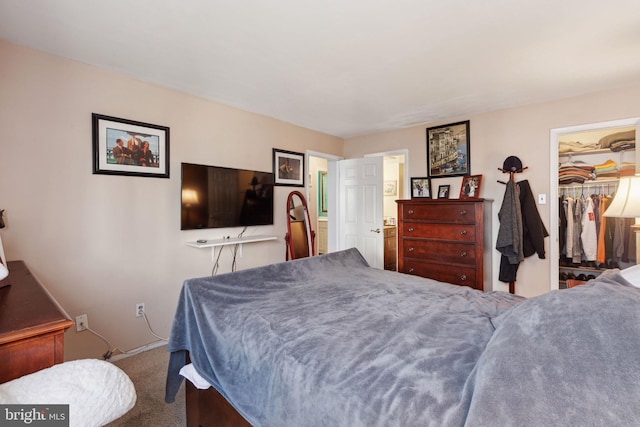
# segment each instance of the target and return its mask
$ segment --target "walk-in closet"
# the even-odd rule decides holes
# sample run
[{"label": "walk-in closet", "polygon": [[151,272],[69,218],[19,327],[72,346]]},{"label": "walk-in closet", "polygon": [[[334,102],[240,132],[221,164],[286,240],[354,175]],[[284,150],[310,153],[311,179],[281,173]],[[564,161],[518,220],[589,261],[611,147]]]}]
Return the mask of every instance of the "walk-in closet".
[{"label": "walk-in closet", "polygon": [[611,268],[624,268],[637,263],[636,233],[630,230],[636,219],[604,217],[604,213],[615,196],[621,178],[633,176],[638,169],[635,143],[636,127],[630,119],[627,125],[614,121],[601,127],[588,126],[583,130],[577,129],[573,132],[559,133],[557,139],[558,167],[557,207],[558,217],[558,272],[557,282],[560,289],[582,284]]}]

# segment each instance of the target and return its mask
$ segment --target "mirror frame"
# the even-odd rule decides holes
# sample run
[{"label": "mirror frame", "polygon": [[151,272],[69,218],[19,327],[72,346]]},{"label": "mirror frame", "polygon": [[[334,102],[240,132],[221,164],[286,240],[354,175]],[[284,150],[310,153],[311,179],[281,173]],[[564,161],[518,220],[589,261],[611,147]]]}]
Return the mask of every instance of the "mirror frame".
[{"label": "mirror frame", "polygon": [[315,233],[311,227],[310,216],[306,199],[300,191],[292,191],[289,195],[286,203],[287,225],[287,232],[285,236],[286,248],[286,261],[296,259],[295,252],[292,242],[290,207],[292,205],[294,196],[298,196],[302,203],[304,213],[305,221],[309,251],[309,256],[315,256]]}]

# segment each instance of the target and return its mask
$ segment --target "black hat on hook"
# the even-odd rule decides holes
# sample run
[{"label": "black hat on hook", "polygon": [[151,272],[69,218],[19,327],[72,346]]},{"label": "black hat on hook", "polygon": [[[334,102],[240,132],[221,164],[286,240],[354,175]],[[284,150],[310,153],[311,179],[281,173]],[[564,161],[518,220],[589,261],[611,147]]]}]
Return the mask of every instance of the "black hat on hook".
[{"label": "black hat on hook", "polygon": [[505,160],[503,164],[503,170],[509,172],[514,172],[519,171],[523,169],[523,166],[521,161],[518,157],[514,156],[510,156],[505,159]]}]

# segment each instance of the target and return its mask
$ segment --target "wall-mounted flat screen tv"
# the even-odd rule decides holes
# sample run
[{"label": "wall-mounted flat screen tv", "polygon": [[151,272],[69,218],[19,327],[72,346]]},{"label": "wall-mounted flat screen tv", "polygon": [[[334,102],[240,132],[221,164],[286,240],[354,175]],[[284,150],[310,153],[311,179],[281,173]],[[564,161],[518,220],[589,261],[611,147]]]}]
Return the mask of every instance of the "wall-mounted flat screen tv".
[{"label": "wall-mounted flat screen tv", "polygon": [[186,163],[181,164],[181,230],[272,225],[274,216],[273,201],[274,173]]}]

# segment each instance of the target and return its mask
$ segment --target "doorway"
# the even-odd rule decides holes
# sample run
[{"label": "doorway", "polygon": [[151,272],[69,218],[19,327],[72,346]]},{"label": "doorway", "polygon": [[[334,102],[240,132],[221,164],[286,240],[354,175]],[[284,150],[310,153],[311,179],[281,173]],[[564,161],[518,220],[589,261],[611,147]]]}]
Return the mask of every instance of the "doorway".
[{"label": "doorway", "polygon": [[[559,200],[561,193],[558,181],[560,163],[568,160],[565,158],[561,158],[559,151],[560,141],[569,135],[578,137],[584,141],[587,133],[597,134],[605,130],[610,131],[625,128],[635,128],[637,133],[637,129],[640,125],[640,118],[634,118],[581,125],[562,128],[551,129],[550,134],[550,195],[549,206],[551,214],[550,217],[551,242],[549,251],[550,257],[550,290],[556,290],[560,288],[559,273],[560,261],[559,211]],[[636,172],[638,170],[640,151],[636,149],[633,155],[636,166]],[[578,158],[578,153],[573,155]]]},{"label": "doorway", "polygon": [[[319,253],[332,252],[338,250],[338,231],[341,227],[336,222],[336,215],[331,216],[332,208],[337,206],[337,193],[338,183],[336,178],[338,174],[337,165],[342,158],[324,153],[312,151],[307,151],[308,167],[308,177],[307,196],[313,226],[316,231],[316,245]],[[363,157],[379,156],[383,157],[383,193],[380,198],[383,202],[383,210],[385,231],[388,236],[392,228],[394,232],[397,221],[397,206],[394,200],[410,197],[410,191],[408,171],[408,149],[401,149],[392,151],[367,154]],[[388,269],[395,269],[397,252],[396,248],[397,240],[394,234],[386,238],[384,252],[386,256],[383,262]]]}]

